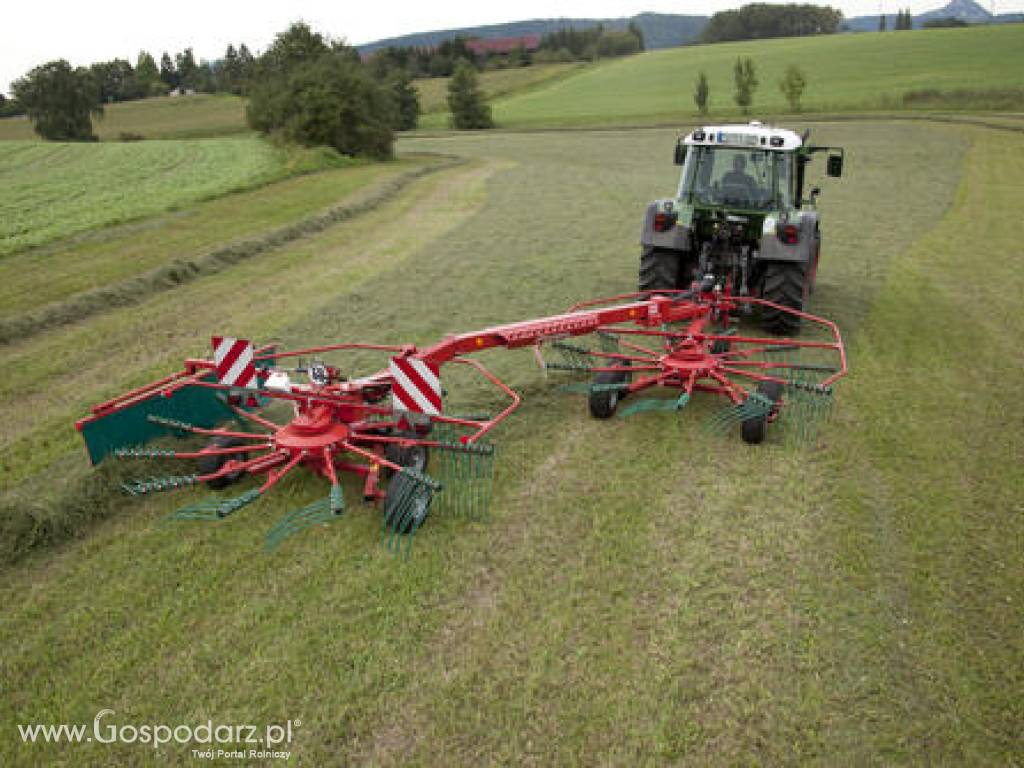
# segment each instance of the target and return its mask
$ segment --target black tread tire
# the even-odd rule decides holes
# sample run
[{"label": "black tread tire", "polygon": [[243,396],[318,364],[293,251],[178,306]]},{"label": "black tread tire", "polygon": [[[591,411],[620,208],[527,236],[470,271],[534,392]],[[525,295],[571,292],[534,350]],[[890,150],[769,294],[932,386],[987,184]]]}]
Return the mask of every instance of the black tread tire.
[{"label": "black tread tire", "polygon": [[[741,425],[741,433],[743,441],[749,444],[759,444],[763,442],[767,433],[768,416],[744,420]],[[757,388],[757,392],[768,397],[777,404],[780,400],[783,392],[783,386],[777,382],[760,382]]]},{"label": "black tread tire", "polygon": [[[788,308],[803,311],[807,294],[807,277],[805,264],[788,262],[770,262],[765,269],[762,298]],[[790,336],[799,334],[801,326],[801,318],[770,307],[761,307],[761,325],[767,332],[778,335]]]},{"label": "black tread tire", "polygon": [[[212,474],[220,470],[229,459],[244,460],[248,457],[247,452],[228,456],[217,455],[200,457],[197,462],[198,475]],[[241,479],[242,473],[238,472],[232,472],[227,475],[207,481],[206,485],[213,490],[219,490],[227,487]],[[245,441],[238,438],[215,436],[208,442],[207,447],[214,448],[226,448],[244,445]]]},{"label": "black tread tire", "polygon": [[[599,419],[608,419],[613,415],[619,403],[623,397],[622,393],[613,390],[604,392],[591,392],[588,401],[589,409],[592,416]],[[605,371],[596,373],[593,384],[628,383],[631,378],[630,373]],[[628,361],[623,361],[623,365],[629,365]]]},{"label": "black tread tire", "polygon": [[639,275],[639,291],[643,292],[650,291],[672,290],[679,287],[681,256],[677,251],[649,246],[643,246],[641,252]]}]

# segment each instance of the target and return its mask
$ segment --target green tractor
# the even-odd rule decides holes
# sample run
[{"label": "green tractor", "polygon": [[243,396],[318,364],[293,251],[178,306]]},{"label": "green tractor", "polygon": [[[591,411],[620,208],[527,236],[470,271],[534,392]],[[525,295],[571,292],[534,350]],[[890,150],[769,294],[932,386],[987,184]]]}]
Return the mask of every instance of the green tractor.
[{"label": "green tractor", "polygon": [[[806,145],[808,135],[752,122],[748,124],[700,127],[677,140],[674,163],[683,167],[677,197],[657,200],[647,207],[642,230],[639,290],[646,292],[697,287],[704,291],[729,291],[735,295],[753,296],[802,312],[813,289],[822,244],[816,201],[820,189],[805,190],[805,168],[817,152],[828,152],[827,176],[841,177],[844,153],[842,148]],[[789,335],[799,333],[800,317],[762,306],[761,323],[771,333]]]}]

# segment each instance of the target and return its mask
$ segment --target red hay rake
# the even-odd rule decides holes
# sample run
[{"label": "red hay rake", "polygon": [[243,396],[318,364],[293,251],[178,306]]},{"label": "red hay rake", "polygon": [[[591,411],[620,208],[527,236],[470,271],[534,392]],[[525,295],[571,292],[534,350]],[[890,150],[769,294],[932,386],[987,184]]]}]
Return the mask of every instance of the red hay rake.
[{"label": "red hay rake", "polygon": [[[128,493],[138,495],[203,484],[218,490],[247,475],[259,477],[259,484],[235,497],[218,497],[178,510],[175,519],[220,520],[262,497],[299,466],[328,480],[329,497],[287,514],[267,534],[268,549],[306,527],[338,518],[345,509],[339,474],[360,475],[364,500],[384,503],[383,534],[390,548],[407,550],[432,509],[444,505],[456,511],[475,512],[486,507],[492,483],[494,447],[483,438],[520,406],[520,396],[470,355],[487,349],[532,347],[543,370],[586,374],[592,378],[568,388],[586,394],[594,417],[610,418],[624,399],[634,398],[619,414],[680,410],[697,391],[719,395],[727,405],[709,421],[715,428],[739,427],[746,442],[761,443],[770,424],[787,414],[796,427],[791,434],[807,436],[807,426],[831,404],[833,384],[847,372],[841,333],[830,321],[755,298],[730,296],[719,292],[671,291],[655,295],[629,294],[577,304],[564,314],[451,336],[421,351],[412,345],[336,344],[285,352],[215,336],[213,359],[186,359],[184,370],[92,408],[92,414],[78,422],[94,464],[109,455],[122,459],[183,459],[197,462],[195,473],[137,480],[123,486]],[[495,415],[459,416],[445,412],[441,379],[445,365],[467,365],[508,400]],[[737,315],[760,305],[799,316],[807,330],[818,329],[821,339],[796,339],[736,334]],[[346,378],[341,369],[317,359],[321,355],[355,351],[388,353],[389,368],[361,378]],[[185,452],[141,445],[166,434],[204,436],[207,446]],[[267,405],[288,402],[294,412],[286,423],[273,419]],[[653,388],[670,391],[672,397],[634,397]],[[568,338],[591,336],[597,345],[581,346]],[[288,362],[312,355],[313,363],[288,368]],[[559,363],[544,359],[545,347],[561,354]]]}]

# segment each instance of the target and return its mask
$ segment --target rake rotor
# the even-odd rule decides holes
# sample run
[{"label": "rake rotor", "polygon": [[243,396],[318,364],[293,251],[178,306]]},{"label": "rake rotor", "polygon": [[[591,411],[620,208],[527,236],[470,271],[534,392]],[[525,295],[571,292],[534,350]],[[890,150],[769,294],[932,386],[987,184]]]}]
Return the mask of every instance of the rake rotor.
[{"label": "rake rotor", "polygon": [[[720,432],[740,426],[744,441],[762,442],[769,424],[785,417],[787,438],[812,440],[816,423],[832,403],[834,383],[846,373],[845,352],[837,328],[829,321],[754,298],[672,291],[656,295],[632,294],[576,305],[564,314],[451,336],[422,351],[411,345],[340,344],[283,352],[229,337],[213,337],[214,359],[187,359],[184,370],[102,404],[78,424],[94,464],[108,456],[121,460],[183,460],[195,464],[190,473],[136,480],[122,486],[127,494],[142,495],[204,485],[217,489],[249,476],[258,482],[236,496],[209,498],[177,510],[170,519],[218,521],[256,502],[299,467],[321,477],[330,485],[328,495],[284,515],[266,534],[265,549],[274,550],[293,534],[340,519],[346,510],[340,475],[361,477],[363,499],[382,506],[382,538],[390,551],[408,553],[416,534],[432,513],[445,512],[478,517],[487,510],[493,490],[495,448],[484,438],[520,405],[520,397],[470,355],[493,347],[532,347],[543,369],[590,378],[565,387],[588,396],[592,415],[601,418],[683,410],[697,393],[715,394],[727,402],[709,421],[709,427]],[[509,400],[495,415],[458,416],[445,413],[440,369],[449,364],[467,365]],[[819,338],[788,339],[742,335],[732,319],[745,304],[759,304],[800,316],[805,328],[818,329]],[[349,378],[316,356],[353,351],[387,353],[388,368],[362,378]],[[156,437],[167,436],[205,438],[208,445],[187,450],[145,445]],[[311,364],[288,367],[290,359],[313,356]],[[292,408],[291,418],[280,420],[280,405]],[[558,354],[558,361],[544,360],[546,348]],[[668,390],[669,397],[652,396],[658,390]]]}]

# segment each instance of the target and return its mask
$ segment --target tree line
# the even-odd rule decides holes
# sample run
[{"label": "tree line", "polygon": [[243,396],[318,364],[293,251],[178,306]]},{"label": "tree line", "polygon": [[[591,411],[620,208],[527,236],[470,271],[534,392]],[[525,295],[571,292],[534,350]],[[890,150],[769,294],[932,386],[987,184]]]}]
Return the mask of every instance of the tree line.
[{"label": "tree line", "polygon": [[705,43],[828,34],[837,32],[844,16],[841,11],[832,7],[803,4],[771,5],[762,3],[744,5],[740,9],[718,12],[712,16],[701,35],[701,42]]},{"label": "tree line", "polygon": [[472,38],[457,36],[432,47],[390,46],[376,50],[369,58],[371,65],[376,67],[405,70],[416,78],[453,76],[460,63],[464,62],[479,71],[529,66],[535,63],[586,61],[629,55],[643,51],[645,47],[643,32],[635,22],[630,22],[627,28],[619,30],[610,29],[601,24],[581,29],[569,27],[542,36],[536,51],[530,51],[521,45],[506,53],[475,53],[470,46]]}]

